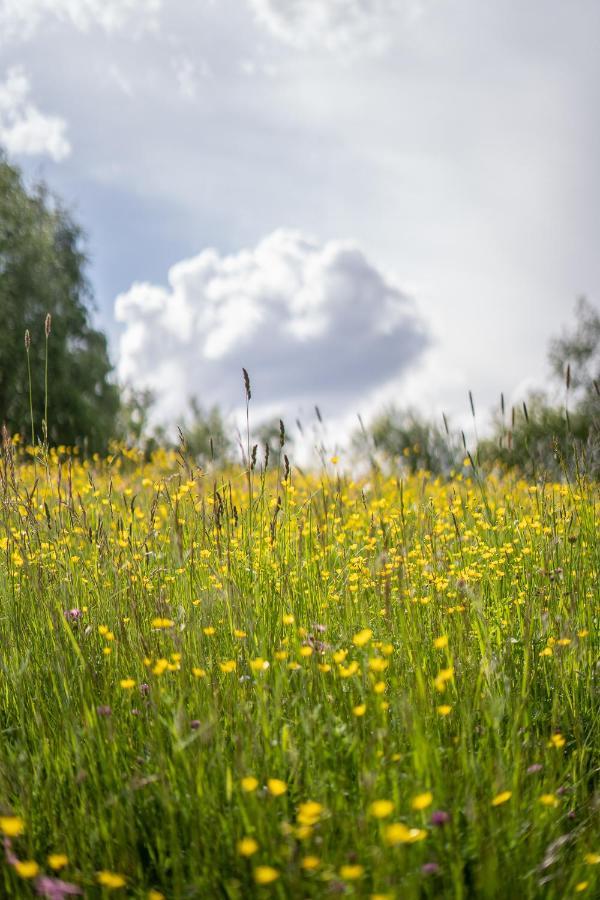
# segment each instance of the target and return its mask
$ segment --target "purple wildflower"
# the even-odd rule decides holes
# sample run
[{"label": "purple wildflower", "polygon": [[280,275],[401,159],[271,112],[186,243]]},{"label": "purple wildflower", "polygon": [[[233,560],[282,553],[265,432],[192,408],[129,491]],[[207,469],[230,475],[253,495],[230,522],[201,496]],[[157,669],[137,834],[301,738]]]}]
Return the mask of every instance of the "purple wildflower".
[{"label": "purple wildflower", "polygon": [[421,866],[421,870],[422,874],[427,875],[432,875],[436,874],[440,871],[440,867],[437,863],[432,861],[426,863]]},{"label": "purple wildflower", "polygon": [[110,717],[112,713],[112,708],[108,705],[99,705],[96,710],[98,716],[105,717]]},{"label": "purple wildflower", "polygon": [[77,608],[73,608],[64,611],[65,618],[71,623],[74,624],[78,623],[81,619],[83,615],[82,611]]},{"label": "purple wildflower", "polygon": [[18,860],[12,849],[12,843],[9,837],[4,837],[4,847],[6,860],[10,865],[14,865]]},{"label": "purple wildflower", "polygon": [[537,763],[529,766],[526,770],[527,774],[534,774],[538,773],[542,771],[543,767],[541,764]]},{"label": "purple wildflower", "polygon": [[36,879],[35,883],[36,893],[48,900],[63,900],[68,896],[82,895],[82,889],[74,884],[62,880],[44,875]]},{"label": "purple wildflower", "polygon": [[441,827],[447,824],[450,820],[450,815],[448,812],[441,810],[437,810],[432,812],[430,820],[431,824],[438,827]]}]

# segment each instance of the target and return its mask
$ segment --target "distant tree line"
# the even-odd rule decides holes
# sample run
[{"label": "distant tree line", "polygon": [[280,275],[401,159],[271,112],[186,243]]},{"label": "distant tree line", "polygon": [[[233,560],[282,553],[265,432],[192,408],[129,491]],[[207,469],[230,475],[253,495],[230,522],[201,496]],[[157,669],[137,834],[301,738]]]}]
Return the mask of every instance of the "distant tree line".
[{"label": "distant tree line", "polygon": [[[373,460],[382,459],[411,472],[422,470],[445,476],[462,469],[465,459],[488,470],[518,469],[528,478],[561,479],[569,476],[579,466],[596,479],[600,474],[600,312],[587,300],[581,297],[576,305],[573,326],[551,342],[548,354],[553,392],[532,391],[520,406],[507,409],[502,395],[499,409],[494,416],[491,436],[477,442],[469,460],[464,435],[451,431],[445,416],[440,424],[428,420],[412,409],[402,409],[392,406],[379,415],[366,428],[363,424],[353,437],[354,448],[360,455],[369,454]],[[562,393],[562,401],[554,399]]]},{"label": "distant tree line", "polygon": [[[64,205],[41,184],[28,188],[19,169],[0,154],[0,422],[11,433],[19,433],[34,443],[77,445],[90,452],[105,452],[115,439],[138,447],[148,454],[158,446],[178,444],[198,465],[224,464],[248,452],[240,435],[236,435],[217,406],[205,407],[193,396],[180,428],[179,442],[168,438],[164,429],[153,423],[153,393],[117,385],[104,334],[92,326],[93,298],[86,274],[87,260],[82,231]],[[503,397],[490,434],[472,450],[470,462],[491,469],[516,468],[530,478],[564,478],[580,464],[596,478],[600,473],[600,313],[583,298],[577,302],[573,325],[550,343],[549,363],[560,402],[544,392],[532,393],[519,408],[506,410]],[[414,410],[390,406],[366,425],[362,421],[351,442],[356,457],[410,472],[425,471],[444,476],[461,469],[468,451],[464,436],[453,431],[445,417],[439,422],[430,421]],[[252,457],[281,462],[283,447],[293,440],[279,419],[260,424],[251,438]]]}]

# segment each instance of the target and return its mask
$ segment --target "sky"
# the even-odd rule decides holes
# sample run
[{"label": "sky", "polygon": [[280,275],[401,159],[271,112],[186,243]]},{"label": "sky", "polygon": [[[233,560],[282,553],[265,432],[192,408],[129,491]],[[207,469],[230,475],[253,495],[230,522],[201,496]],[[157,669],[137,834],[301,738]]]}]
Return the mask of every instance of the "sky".
[{"label": "sky", "polygon": [[120,380],[156,391],[158,418],[182,421],[191,396],[233,414],[243,405],[242,365],[251,373],[255,416],[311,417],[315,403],[340,435],[347,433],[359,411],[366,420],[390,402],[464,424],[470,414],[467,391],[472,390],[480,418],[504,395],[517,401],[529,386],[547,382],[547,341],[569,323],[577,295],[600,298],[600,256],[597,249],[600,214],[600,4],[595,0],[488,0],[483,4],[468,0],[0,0],[0,144],[31,180],[41,177],[63,198],[87,233],[97,321],[107,334]]}]

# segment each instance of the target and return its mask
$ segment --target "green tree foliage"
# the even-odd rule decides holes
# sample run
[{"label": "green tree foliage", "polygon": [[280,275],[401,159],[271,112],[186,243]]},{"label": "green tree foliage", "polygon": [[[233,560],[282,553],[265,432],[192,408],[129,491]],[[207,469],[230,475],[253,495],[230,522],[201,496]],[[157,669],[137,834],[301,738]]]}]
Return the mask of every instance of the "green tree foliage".
[{"label": "green tree foliage", "polygon": [[573,392],[575,405],[578,410],[596,415],[600,415],[600,312],[583,296],[577,301],[574,324],[572,328],[563,332],[561,336],[552,340],[549,352],[549,360],[555,379],[564,380],[567,388],[567,374],[569,383],[567,389]]},{"label": "green tree foliage", "polygon": [[546,393],[540,392],[529,395],[521,410],[512,410],[510,424],[505,423],[503,414],[496,417],[493,437],[480,443],[478,454],[481,461],[488,464],[519,468],[527,477],[561,479],[578,467],[584,468],[588,475],[598,478],[600,470],[600,314],[586,299],[580,299],[576,306],[573,326],[560,336],[552,340],[549,349],[549,361],[558,392],[563,394],[563,402],[552,402]]},{"label": "green tree foliage", "polygon": [[427,420],[414,410],[402,410],[392,405],[372,421],[368,429],[362,428],[353,437],[353,444],[359,453],[373,451],[396,463],[401,463],[404,468],[412,473],[425,470],[437,475],[449,475],[452,470],[461,467],[464,454],[461,449],[461,442],[447,430]]},{"label": "green tree foliage", "polygon": [[151,414],[156,401],[155,393],[147,388],[136,388],[130,385],[126,385],[121,387],[121,400],[119,412],[117,419],[115,437],[117,442],[121,442],[130,447],[135,447],[142,450],[147,460],[159,446],[171,446],[164,425],[151,424]]},{"label": "green tree foliage", "polygon": [[112,381],[106,337],[90,325],[91,291],[85,275],[86,257],[82,249],[82,232],[65,208],[41,185],[27,191],[19,170],[0,156],[0,318],[2,333],[0,345],[0,420],[13,432],[31,435],[27,362],[24,341],[25,332],[29,331],[33,411],[37,441],[43,437],[42,423],[45,406],[45,340],[44,325],[48,312],[53,319],[48,341],[48,439],[50,443],[87,446],[91,450],[103,450],[114,432],[119,403],[118,389]]},{"label": "green tree foliage", "polygon": [[220,410],[216,405],[207,410],[202,407],[196,398],[191,398],[190,403],[191,417],[181,429],[187,452],[198,464],[204,466],[212,462],[223,464],[230,460],[232,452],[232,442],[227,433],[227,425]]},{"label": "green tree foliage", "polygon": [[258,451],[263,459],[266,452],[268,452],[268,458],[272,465],[278,465],[281,461],[282,454],[289,451],[294,442],[293,436],[288,433],[281,418],[275,418],[261,423],[255,430],[253,438],[254,442],[258,445]]},{"label": "green tree foliage", "polygon": [[578,408],[567,414],[566,409],[550,404],[543,394],[530,395],[522,409],[514,411],[510,427],[503,424],[500,417],[496,417],[494,437],[480,443],[478,454],[481,463],[491,465],[500,464],[502,468],[518,468],[527,478],[561,480],[579,461],[589,474],[598,475],[598,422],[594,427],[591,418],[584,409]]}]

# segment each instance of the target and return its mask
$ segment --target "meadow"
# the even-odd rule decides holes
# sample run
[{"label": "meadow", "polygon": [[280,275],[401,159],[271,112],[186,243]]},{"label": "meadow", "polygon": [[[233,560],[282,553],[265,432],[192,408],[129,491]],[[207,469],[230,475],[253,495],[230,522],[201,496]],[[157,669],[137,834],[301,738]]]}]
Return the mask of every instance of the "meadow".
[{"label": "meadow", "polygon": [[0,895],[14,897],[245,898],[558,898],[600,896],[598,618],[600,493],[585,477],[545,485],[481,473],[470,460],[448,480],[371,471],[355,481],[341,459],[326,459],[320,472],[302,473],[277,458],[217,473],[199,471],[181,454],[158,451],[150,461],[125,448],[87,460],[64,448],[34,453],[5,436],[1,467],[0,610]]}]

